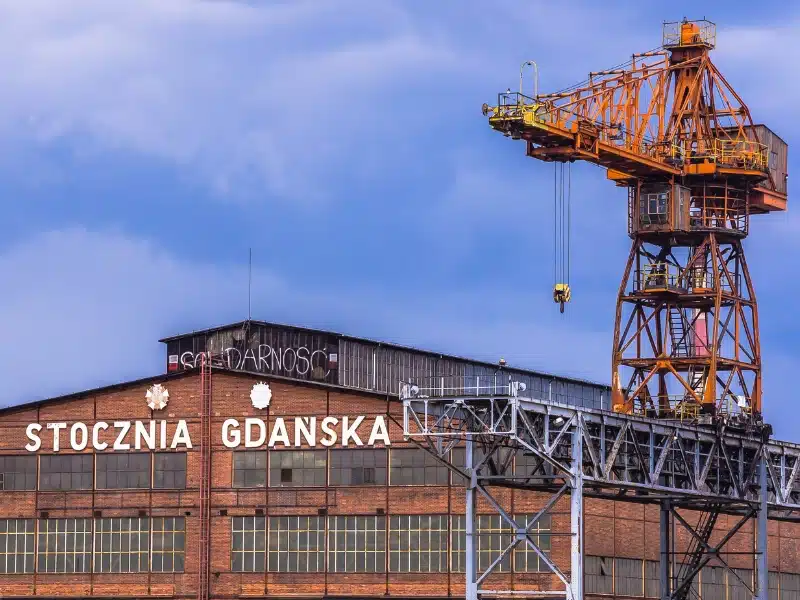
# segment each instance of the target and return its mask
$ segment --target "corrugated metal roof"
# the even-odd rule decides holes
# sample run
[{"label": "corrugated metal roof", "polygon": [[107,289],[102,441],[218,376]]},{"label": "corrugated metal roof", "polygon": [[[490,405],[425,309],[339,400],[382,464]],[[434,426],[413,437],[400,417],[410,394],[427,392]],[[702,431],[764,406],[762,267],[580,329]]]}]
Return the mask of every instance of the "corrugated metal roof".
[{"label": "corrugated metal roof", "polygon": [[[311,334],[324,335],[384,347],[395,349],[427,356],[459,361],[472,365],[484,367],[497,367],[497,363],[488,362],[451,354],[437,352],[391,342],[382,341],[324,330],[294,325],[257,320],[248,320],[184,333],[163,338],[158,341],[164,343],[192,336],[210,334],[221,331],[241,328],[248,324],[260,326],[288,329]],[[512,372],[541,377],[556,379],[569,383],[576,383],[610,389],[608,384],[575,377],[559,375],[553,373],[508,365],[502,369]]]}]

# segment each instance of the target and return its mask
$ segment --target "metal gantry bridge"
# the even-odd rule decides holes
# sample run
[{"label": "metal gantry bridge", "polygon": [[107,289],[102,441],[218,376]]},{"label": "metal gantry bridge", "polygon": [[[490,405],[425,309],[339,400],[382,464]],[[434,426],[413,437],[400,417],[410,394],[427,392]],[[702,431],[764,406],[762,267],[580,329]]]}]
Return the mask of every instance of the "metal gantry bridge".
[{"label": "metal gantry bridge", "polygon": [[[737,430],[721,422],[714,427],[569,406],[527,396],[525,386],[503,374],[494,377],[442,378],[426,382],[400,383],[404,434],[466,480],[466,599],[471,600],[489,596],[558,596],[576,600],[584,598],[584,496],[660,505],[660,551],[659,582],[661,600],[686,600],[696,576],[708,563],[724,567],[760,600],[768,600],[767,519],[800,521],[800,445],[772,440],[758,430]],[[519,544],[527,545],[555,575],[564,587],[552,590],[498,590],[484,586],[488,577]],[[538,521],[563,497],[570,496],[570,569],[558,566],[538,544],[534,532]],[[510,543],[484,572],[479,572],[476,557],[478,495],[484,498],[514,533]],[[751,520],[756,522],[752,554],[755,565],[754,583],[746,582],[724,561],[726,544]],[[541,510],[524,522],[517,522],[492,493],[497,486],[539,491],[550,495]],[[678,551],[675,532],[678,527],[688,531],[690,543]],[[520,454],[531,458],[524,473],[513,468],[513,456]],[[465,465],[453,464],[451,449],[465,446]],[[720,531],[719,514],[734,515],[725,531]],[[685,511],[698,511],[699,519],[692,525]]]}]

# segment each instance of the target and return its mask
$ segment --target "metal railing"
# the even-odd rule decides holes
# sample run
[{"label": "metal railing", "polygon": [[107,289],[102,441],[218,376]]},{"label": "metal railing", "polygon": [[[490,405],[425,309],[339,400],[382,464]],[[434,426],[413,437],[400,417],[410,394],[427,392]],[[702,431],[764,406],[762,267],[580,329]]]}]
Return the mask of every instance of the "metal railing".
[{"label": "metal railing", "polygon": [[706,45],[712,48],[716,46],[716,26],[713,22],[706,20],[698,20],[694,21],[663,22],[662,41],[663,48],[703,45]]},{"label": "metal railing", "polygon": [[429,378],[417,382],[401,381],[399,391],[400,400],[411,399],[441,398],[456,397],[516,397],[527,390],[527,385],[520,381],[514,381],[508,374],[500,373],[493,376],[445,376]]}]

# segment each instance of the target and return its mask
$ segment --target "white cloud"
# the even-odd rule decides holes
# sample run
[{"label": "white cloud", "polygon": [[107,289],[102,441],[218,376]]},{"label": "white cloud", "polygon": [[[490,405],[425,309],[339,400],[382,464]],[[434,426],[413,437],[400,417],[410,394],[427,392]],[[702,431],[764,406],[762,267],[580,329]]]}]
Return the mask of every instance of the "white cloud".
[{"label": "white cloud", "polygon": [[219,192],[235,196],[257,188],[294,199],[324,195],[325,183],[310,174],[330,176],[347,163],[347,157],[379,122],[385,137],[403,125],[386,113],[383,102],[401,87],[449,62],[449,50],[433,38],[421,38],[389,3],[296,1],[283,3],[242,3],[220,0],[142,0],[135,2],[107,2],[103,0],[29,0],[25,2],[0,1],[0,126],[9,147],[24,142],[45,145],[68,135],[74,138],[71,149],[82,154],[120,150],[137,152],[189,168],[211,182]]},{"label": "white cloud", "polygon": [[[0,280],[11,283],[0,297],[0,327],[5,341],[0,347],[1,405],[70,392],[164,372],[164,350],[155,341],[163,336],[244,319],[247,309],[246,272],[243,268],[181,261],[147,241],[112,232],[92,232],[74,229],[41,234],[8,249],[0,258]],[[604,380],[606,332],[594,332],[578,323],[560,319],[546,295],[492,293],[468,283],[453,286],[451,292],[430,297],[413,288],[383,292],[349,286],[342,289],[301,289],[265,270],[253,273],[253,318],[335,330],[493,361],[503,356],[511,363]],[[584,362],[575,362],[575,348],[580,348]]]}]

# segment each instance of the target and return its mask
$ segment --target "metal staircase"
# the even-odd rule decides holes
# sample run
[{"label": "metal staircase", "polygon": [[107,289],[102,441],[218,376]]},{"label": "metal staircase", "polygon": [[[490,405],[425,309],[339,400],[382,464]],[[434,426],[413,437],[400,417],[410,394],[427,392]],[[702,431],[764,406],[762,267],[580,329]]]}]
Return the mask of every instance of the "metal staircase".
[{"label": "metal staircase", "polygon": [[690,356],[690,349],[682,311],[678,308],[672,308],[668,311],[669,315],[670,331],[672,350],[672,357],[686,357]]},{"label": "metal staircase", "polygon": [[719,507],[712,505],[706,511],[701,513],[695,531],[696,537],[692,536],[677,575],[675,592],[672,597],[675,600],[688,600],[692,587],[692,582],[697,580],[696,573],[705,555],[720,512]]}]

